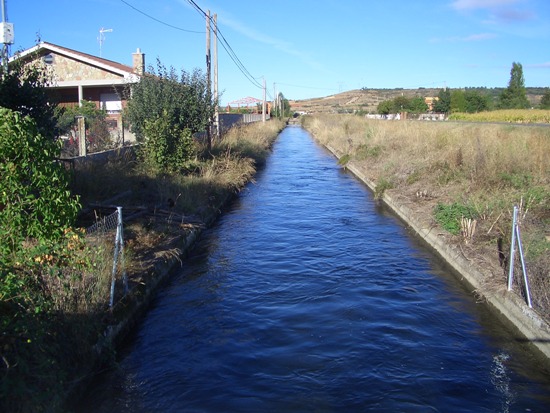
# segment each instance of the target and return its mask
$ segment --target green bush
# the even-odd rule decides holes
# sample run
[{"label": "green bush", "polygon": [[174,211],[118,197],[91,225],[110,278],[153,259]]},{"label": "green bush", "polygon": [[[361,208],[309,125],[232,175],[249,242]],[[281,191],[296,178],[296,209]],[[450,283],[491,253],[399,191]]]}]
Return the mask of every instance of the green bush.
[{"label": "green bush", "polygon": [[190,129],[179,129],[177,125],[172,121],[165,111],[164,116],[150,120],[146,120],[144,129],[145,139],[140,151],[140,155],[146,166],[155,172],[165,173],[171,173],[180,171],[186,168],[195,154],[194,144]]},{"label": "green bush", "polygon": [[472,208],[468,206],[454,202],[448,205],[441,203],[437,204],[434,210],[434,215],[437,222],[447,231],[454,235],[458,235],[460,232],[460,222],[462,217],[471,219],[475,218],[475,214]]},{"label": "green bush", "polygon": [[192,133],[204,131],[211,121],[216,103],[213,99],[207,85],[207,78],[198,68],[190,73],[183,70],[178,74],[174,68],[166,68],[158,59],[156,69],[150,66],[149,73],[141,77],[140,82],[129,85],[126,93],[131,97],[125,110],[125,117],[140,143],[145,137],[145,129],[146,121],[154,122],[159,118],[168,116],[174,126],[181,130],[190,129]]},{"label": "green bush", "polygon": [[68,188],[68,178],[63,166],[56,162],[61,147],[51,139],[40,134],[35,121],[29,117],[5,108],[0,108],[0,328],[0,349],[3,361],[0,365],[0,411],[39,411],[28,406],[55,406],[57,402],[53,388],[62,388],[61,370],[51,355],[56,343],[48,327],[55,317],[52,287],[64,288],[63,278],[69,268],[74,276],[79,276],[83,267],[74,258],[76,234],[70,232],[69,227],[73,224],[80,206],[78,200],[72,197]]}]

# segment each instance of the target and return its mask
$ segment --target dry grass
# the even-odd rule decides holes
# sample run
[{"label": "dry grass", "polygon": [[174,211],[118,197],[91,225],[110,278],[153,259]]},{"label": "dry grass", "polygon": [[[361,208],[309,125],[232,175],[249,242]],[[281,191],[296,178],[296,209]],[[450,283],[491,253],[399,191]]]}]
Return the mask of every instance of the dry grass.
[{"label": "dry grass", "polygon": [[[504,244],[503,251],[508,255],[511,232],[511,213],[514,204],[523,206],[522,235],[524,247],[529,260],[531,288],[539,312],[550,316],[548,301],[549,267],[541,262],[550,255],[550,244],[547,240],[550,230],[550,128],[487,124],[462,124],[458,123],[385,121],[369,120],[349,115],[325,115],[321,117],[307,117],[303,124],[322,143],[336,149],[343,163],[351,162],[362,170],[368,178],[417,211],[420,218],[433,221],[433,210],[438,203],[446,205],[457,204],[469,209],[476,220],[475,234],[452,236],[450,242],[463,244],[468,240],[468,252],[493,268],[500,283],[505,280],[503,268],[499,270],[498,239]],[[463,235],[472,229],[461,228]]]}]

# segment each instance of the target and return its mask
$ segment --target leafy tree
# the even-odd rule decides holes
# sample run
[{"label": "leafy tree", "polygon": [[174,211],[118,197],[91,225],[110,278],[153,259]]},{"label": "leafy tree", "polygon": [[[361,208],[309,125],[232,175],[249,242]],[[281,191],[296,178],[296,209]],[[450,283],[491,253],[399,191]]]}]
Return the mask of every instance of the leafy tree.
[{"label": "leafy tree", "polygon": [[398,96],[393,99],[393,108],[392,112],[394,113],[398,113],[409,110],[410,105],[410,100],[408,97],[401,95],[403,96]]},{"label": "leafy tree", "polygon": [[435,112],[442,113],[449,113],[451,109],[451,91],[446,88],[440,90],[438,94],[438,99],[434,102],[433,109]]},{"label": "leafy tree", "polygon": [[466,112],[466,103],[465,92],[462,90],[458,89],[451,91],[451,104],[450,106],[451,112]]},{"label": "leafy tree", "polygon": [[529,108],[530,104],[527,98],[522,66],[520,63],[514,62],[510,72],[510,80],[507,88],[500,93],[498,107],[501,109],[520,109]]},{"label": "leafy tree", "polygon": [[427,104],[426,105],[425,100],[422,96],[418,96],[413,98],[409,101],[409,103],[406,109],[410,112],[416,114],[423,113],[427,112],[429,108]]},{"label": "leafy tree", "polygon": [[550,89],[547,89],[543,95],[540,104],[540,108],[543,109],[550,109]]},{"label": "leafy tree", "polygon": [[382,114],[386,115],[392,113],[394,105],[392,100],[387,100],[379,103],[377,107],[377,113]]},{"label": "leafy tree", "polygon": [[273,114],[273,116],[278,117],[289,117],[291,114],[291,110],[289,100],[284,97],[283,93],[280,92],[277,97],[275,106],[272,110]]},{"label": "leafy tree", "polygon": [[488,97],[474,90],[467,90],[464,92],[465,106],[465,112],[471,113],[475,113],[483,111],[489,110],[490,106],[489,99]]},{"label": "leafy tree", "polygon": [[179,129],[166,112],[155,119],[149,119],[145,121],[144,132],[146,139],[141,148],[140,153],[141,158],[154,172],[177,172],[187,167],[194,152],[194,145],[190,129]]},{"label": "leafy tree", "polygon": [[125,115],[131,129],[136,135],[138,141],[142,141],[146,138],[145,129],[146,121],[155,121],[161,117],[169,117],[171,129],[188,129],[193,133],[205,130],[213,116],[215,105],[207,85],[207,79],[199,69],[189,73],[182,69],[179,75],[173,67],[167,69],[158,59],[156,70],[150,65],[148,73],[141,77],[140,82],[130,85],[129,99]]},{"label": "leafy tree", "polygon": [[41,135],[52,139],[57,136],[56,121],[56,103],[52,101],[51,97],[48,93],[46,88],[50,80],[46,68],[36,65],[32,66],[24,66],[22,62],[16,60],[13,64],[10,64],[8,73],[4,73],[0,71],[0,106],[6,108],[11,109],[20,113],[24,116],[29,116],[34,120]]},{"label": "leafy tree", "polygon": [[427,111],[428,107],[423,97],[418,96],[413,98],[411,98],[404,96],[398,96],[393,99],[384,101],[379,103],[377,109],[378,113],[381,114],[400,113],[404,111],[414,113],[423,113]]}]

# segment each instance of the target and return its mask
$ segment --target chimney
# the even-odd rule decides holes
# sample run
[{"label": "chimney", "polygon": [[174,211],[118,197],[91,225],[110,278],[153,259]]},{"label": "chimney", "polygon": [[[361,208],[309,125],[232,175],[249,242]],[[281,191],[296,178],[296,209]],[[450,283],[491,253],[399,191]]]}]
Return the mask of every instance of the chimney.
[{"label": "chimney", "polygon": [[132,54],[133,69],[135,74],[143,75],[145,71],[145,54],[141,52],[140,47],[139,49],[138,47],[136,52]]}]

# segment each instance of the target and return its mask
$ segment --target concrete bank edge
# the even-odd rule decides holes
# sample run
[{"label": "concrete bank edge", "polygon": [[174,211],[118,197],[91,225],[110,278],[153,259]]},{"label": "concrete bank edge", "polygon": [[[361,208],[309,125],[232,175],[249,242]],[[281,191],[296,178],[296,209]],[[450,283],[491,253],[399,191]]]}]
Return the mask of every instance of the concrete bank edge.
[{"label": "concrete bank edge", "polygon": [[[423,227],[412,218],[412,211],[404,205],[398,203],[389,194],[384,194],[381,200],[408,225],[413,229],[418,236],[425,240],[438,255],[443,259],[462,277],[462,281],[466,281],[477,293],[482,295],[490,306],[515,327],[528,343],[532,344],[541,355],[545,357],[547,362],[550,363],[550,325],[513,292],[508,292],[505,285],[496,292],[484,291],[482,284],[483,276],[477,269],[473,268],[460,251],[445,242],[430,228]],[[376,187],[375,183],[370,180],[352,163],[348,163],[345,167],[373,191]],[[337,158],[339,158],[338,152],[329,145],[323,145]]]}]

